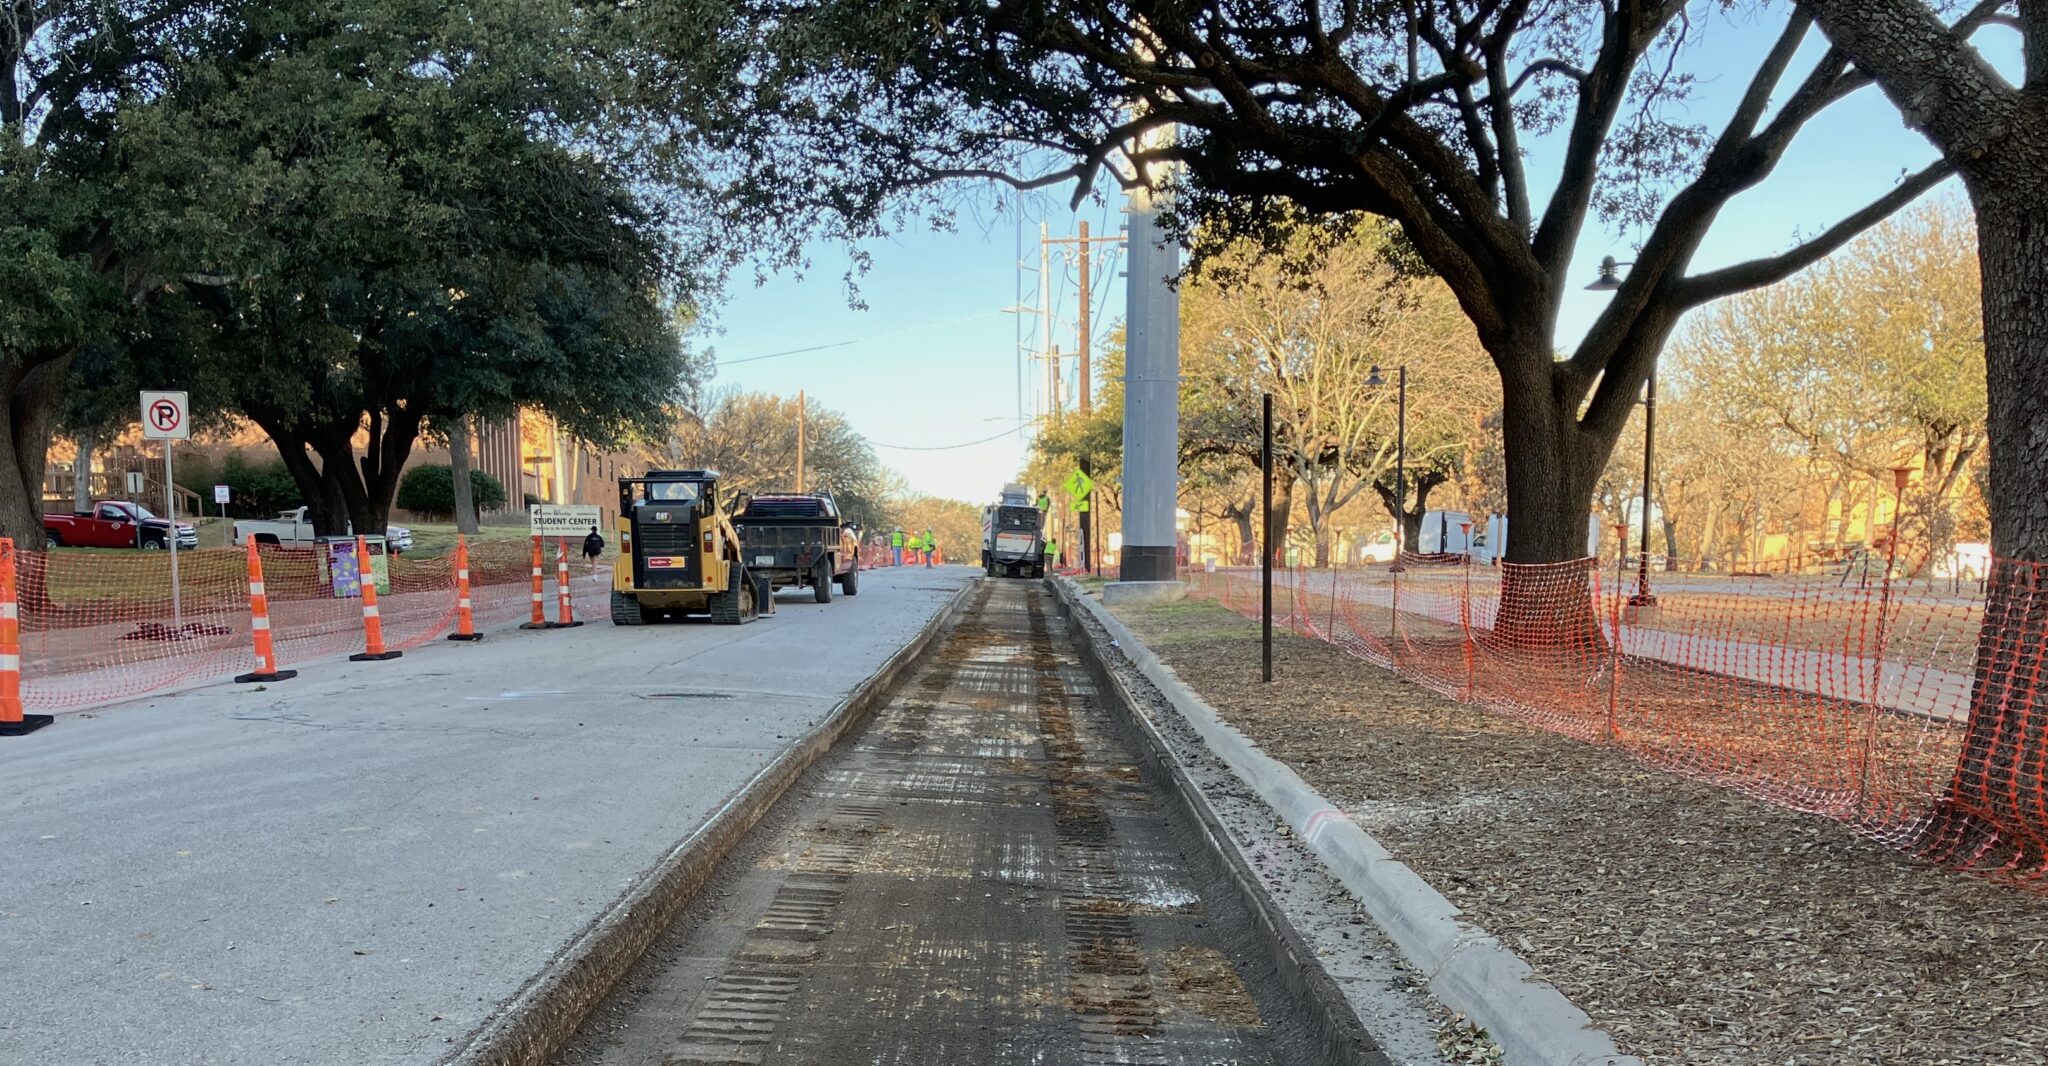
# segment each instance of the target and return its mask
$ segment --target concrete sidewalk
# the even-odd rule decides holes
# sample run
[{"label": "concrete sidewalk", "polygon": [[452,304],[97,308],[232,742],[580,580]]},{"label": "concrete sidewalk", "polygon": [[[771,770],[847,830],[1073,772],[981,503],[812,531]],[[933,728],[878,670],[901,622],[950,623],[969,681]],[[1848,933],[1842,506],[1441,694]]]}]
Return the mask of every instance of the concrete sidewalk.
[{"label": "concrete sidewalk", "polygon": [[601,621],[570,631],[498,633],[476,645],[437,642],[389,663],[334,663],[277,686],[215,686],[62,717],[54,727],[0,746],[0,1003],[0,1063],[432,1063],[469,1032],[748,778],[806,732],[924,626],[976,571],[952,567],[863,573],[861,595],[822,606],[788,593],[775,616],[737,629],[694,623],[619,629]]}]

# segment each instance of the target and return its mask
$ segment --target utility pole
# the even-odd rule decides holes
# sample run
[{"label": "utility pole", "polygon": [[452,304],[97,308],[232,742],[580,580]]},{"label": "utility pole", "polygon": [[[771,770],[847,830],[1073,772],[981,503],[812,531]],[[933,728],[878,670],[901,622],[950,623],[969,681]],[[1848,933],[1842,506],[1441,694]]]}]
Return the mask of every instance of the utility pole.
[{"label": "utility pole", "polygon": [[1054,418],[1058,409],[1056,393],[1057,365],[1052,338],[1053,322],[1051,304],[1050,271],[1051,250],[1048,224],[1041,222],[1040,290],[1039,304],[1040,320],[1039,355],[1048,362],[1048,384],[1045,415]]},{"label": "utility pole", "polygon": [[[1054,245],[1074,245],[1073,260],[1078,270],[1077,357],[1078,368],[1077,409],[1084,416],[1092,411],[1092,260],[1095,244],[1122,245],[1125,239],[1122,233],[1111,236],[1091,236],[1089,223],[1083,220],[1078,223],[1078,237],[1051,238],[1042,231],[1041,242],[1042,250]],[[1083,566],[1093,571],[1099,554],[1091,500],[1090,509],[1080,514],[1078,558]],[[1054,398],[1055,422],[1061,407],[1057,399],[1062,365],[1057,349],[1053,348],[1049,380]],[[1082,472],[1092,477],[1096,472],[1085,458],[1080,464]],[[1042,253],[1042,264],[1049,272],[1050,256]],[[1041,305],[1049,310],[1049,298],[1042,298]]]},{"label": "utility pole", "polygon": [[795,490],[799,494],[804,491],[805,471],[805,392],[800,389],[797,404],[796,420],[797,436]]},{"label": "utility pole", "polygon": [[1084,417],[1091,411],[1090,350],[1090,315],[1092,296],[1090,281],[1090,267],[1091,253],[1088,221],[1082,219],[1079,223],[1078,287],[1079,291],[1078,322],[1078,372],[1079,376],[1078,409]]}]

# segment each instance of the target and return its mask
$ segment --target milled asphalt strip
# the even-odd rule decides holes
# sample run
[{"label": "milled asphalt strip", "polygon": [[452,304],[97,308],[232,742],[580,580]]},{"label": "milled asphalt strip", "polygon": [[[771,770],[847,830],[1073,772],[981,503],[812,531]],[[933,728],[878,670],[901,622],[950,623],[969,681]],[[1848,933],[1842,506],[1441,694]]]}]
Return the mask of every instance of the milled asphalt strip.
[{"label": "milled asphalt strip", "polygon": [[558,1056],[586,1019],[672,922],[735,845],[801,775],[864,718],[951,621],[978,584],[969,581],[931,619],[914,640],[891,656],[876,673],[853,690],[809,735],[796,742],[754,776],[591,923],[570,940],[569,944],[457,1048],[436,1061],[449,1066],[540,1066]]},{"label": "milled asphalt strip", "polygon": [[1110,657],[1114,651],[1097,642],[1074,607],[1076,599],[1068,587],[1060,588],[1060,599],[1074,646],[1096,680],[1101,698],[1119,714],[1126,742],[1163,781],[1206,843],[1247,912],[1262,928],[1274,954],[1274,967],[1292,999],[1303,1004],[1318,1030],[1314,1036],[1332,1061],[1359,1066],[1387,1066],[1391,1061],[1353,1011],[1347,998],[1288,919],[1279,903],[1269,895],[1212,805],[1133,693]]},{"label": "milled asphalt strip", "polygon": [[1419,972],[1439,1001],[1486,1029],[1505,1054],[1508,1066],[1642,1066],[1640,1058],[1621,1054],[1611,1038],[1554,987],[1536,978],[1528,964],[1479,927],[1464,919],[1459,909],[1282,763],[1262,751],[1186,685],[1130,629],[1064,577],[1055,582],[1062,598],[1098,621],[1131,663],[1157,688],[1220,759],[1274,809],[1364,907]]}]

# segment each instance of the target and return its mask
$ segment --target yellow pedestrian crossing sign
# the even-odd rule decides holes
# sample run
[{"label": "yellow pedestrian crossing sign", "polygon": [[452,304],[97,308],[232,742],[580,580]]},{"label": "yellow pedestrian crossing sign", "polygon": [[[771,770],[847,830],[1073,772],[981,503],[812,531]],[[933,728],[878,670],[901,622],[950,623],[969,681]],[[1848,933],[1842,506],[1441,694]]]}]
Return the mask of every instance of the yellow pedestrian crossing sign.
[{"label": "yellow pedestrian crossing sign", "polygon": [[1062,485],[1069,497],[1078,504],[1087,500],[1092,492],[1094,481],[1083,471],[1076,469],[1065,478]]}]

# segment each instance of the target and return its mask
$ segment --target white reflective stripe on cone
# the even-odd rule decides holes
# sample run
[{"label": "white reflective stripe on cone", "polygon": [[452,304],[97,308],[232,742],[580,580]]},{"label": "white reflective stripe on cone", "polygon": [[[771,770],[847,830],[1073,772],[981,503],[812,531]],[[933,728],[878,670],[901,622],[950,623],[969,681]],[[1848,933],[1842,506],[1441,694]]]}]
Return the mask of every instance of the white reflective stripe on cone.
[{"label": "white reflective stripe on cone", "polygon": [[253,596],[261,596],[266,594],[265,582],[259,580],[250,582],[250,594]]},{"label": "white reflective stripe on cone", "polygon": [[18,620],[19,614],[19,608],[17,603],[11,602],[6,603],[0,603],[0,619],[14,620]]},{"label": "white reflective stripe on cone", "polygon": [[365,618],[370,618],[379,617],[380,611],[379,606],[366,604],[363,608],[363,614]]},{"label": "white reflective stripe on cone", "polygon": [[0,655],[0,672],[17,672],[20,667],[20,657],[16,655]]},{"label": "white reflective stripe on cone", "polygon": [[251,622],[253,630],[266,631],[270,629],[270,620],[266,617],[258,616],[252,618]]}]

